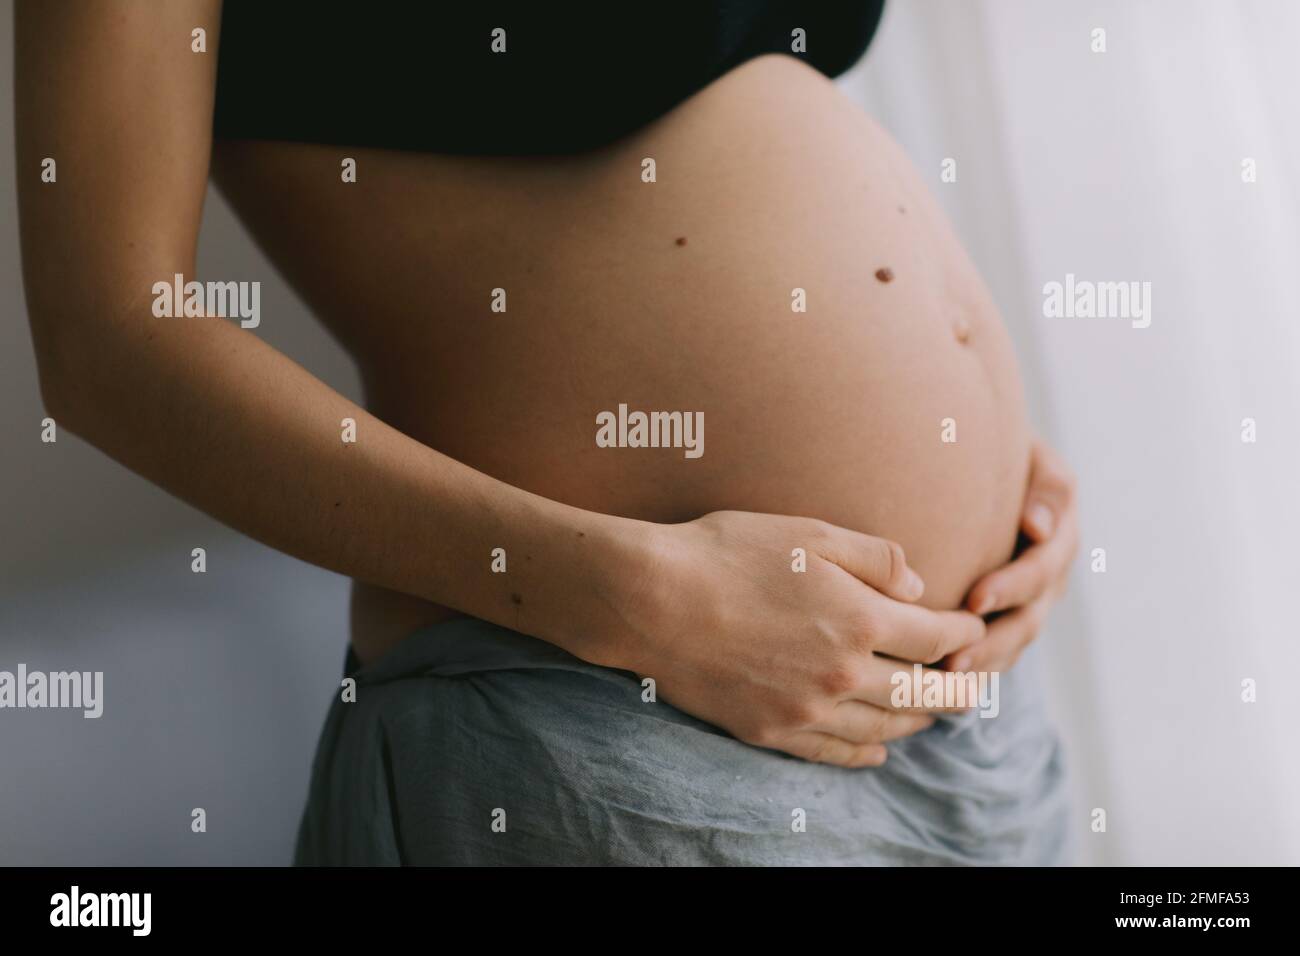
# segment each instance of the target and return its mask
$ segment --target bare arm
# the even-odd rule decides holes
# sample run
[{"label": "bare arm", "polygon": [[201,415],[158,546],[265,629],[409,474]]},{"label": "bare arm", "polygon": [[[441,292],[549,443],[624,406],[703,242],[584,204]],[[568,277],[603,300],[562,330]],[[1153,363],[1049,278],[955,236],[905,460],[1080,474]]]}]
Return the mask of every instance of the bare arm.
[{"label": "bare arm", "polygon": [[[584,633],[611,633],[612,621],[572,621],[582,610],[562,598],[577,590],[566,577],[581,576],[588,591],[600,586],[613,557],[632,558],[641,523],[585,512],[534,496],[474,471],[403,435],[335,392],[250,332],[219,318],[159,318],[152,315],[153,282],[194,274],[197,237],[208,173],[220,8],[218,0],[118,0],[109,4],[43,0],[16,7],[18,172],[25,285],[45,404],[55,420],[139,473],[240,531],[310,562],[561,642],[576,622]],[[516,556],[507,575],[490,573],[490,553],[497,546]],[[191,30],[206,28],[208,52],[191,53]],[[47,156],[57,161],[57,182],[41,182],[41,162]],[[355,445],[341,441],[343,418],[357,421]]]},{"label": "bare arm", "polygon": [[[145,477],[242,532],[310,562],[537,636],[585,659],[654,676],[666,700],[753,743],[840,765],[867,765],[884,759],[883,741],[916,732],[933,718],[891,709],[891,677],[900,659],[932,662],[981,636],[984,624],[971,613],[930,611],[911,605],[922,589],[896,544],[806,519],[722,512],[679,525],[657,525],[578,510],[503,484],[412,440],[333,391],[248,331],[219,318],[155,318],[152,285],[179,273],[190,280],[208,170],[220,8],[218,0],[19,1],[16,6],[18,176],[25,285],[44,401],[57,421]],[[809,553],[807,573],[791,573],[790,554],[796,546]],[[491,550],[507,549],[509,573],[490,573]],[[207,29],[207,53],[192,53],[189,39],[196,26]],[[45,157],[57,160],[57,183],[40,181]],[[342,419],[356,420],[357,442],[342,442]]]}]

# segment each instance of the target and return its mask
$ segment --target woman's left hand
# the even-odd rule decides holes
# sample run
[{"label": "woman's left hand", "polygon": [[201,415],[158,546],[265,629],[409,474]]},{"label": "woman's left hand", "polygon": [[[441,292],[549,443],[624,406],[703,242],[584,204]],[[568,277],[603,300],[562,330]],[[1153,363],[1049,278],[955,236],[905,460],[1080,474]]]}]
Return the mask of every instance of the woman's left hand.
[{"label": "woman's left hand", "polygon": [[982,616],[994,614],[982,639],[950,654],[944,664],[953,671],[1003,671],[1014,665],[1023,650],[1035,639],[1052,603],[1064,592],[1070,568],[1078,546],[1078,527],[1075,477],[1059,456],[1039,440],[1032,444],[1030,477],[1021,520],[1021,531],[1031,543],[1008,564],[987,574],[973,586],[967,597],[966,608]]}]

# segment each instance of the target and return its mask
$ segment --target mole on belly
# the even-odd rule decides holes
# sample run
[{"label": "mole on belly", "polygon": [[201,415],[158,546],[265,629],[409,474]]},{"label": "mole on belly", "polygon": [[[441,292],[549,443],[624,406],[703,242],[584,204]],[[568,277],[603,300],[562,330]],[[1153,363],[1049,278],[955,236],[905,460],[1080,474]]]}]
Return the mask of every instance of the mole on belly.
[{"label": "mole on belly", "polygon": [[875,271],[875,276],[881,283],[888,283],[892,281],[894,277],[894,275],[891,269],[887,267],[883,267]]},{"label": "mole on belly", "polygon": [[953,332],[957,341],[964,344],[967,343],[970,335],[970,323],[964,318],[958,317],[953,324]]},{"label": "mole on belly", "polygon": [[685,246],[687,243],[687,238],[683,236],[679,237],[675,241],[676,246]]}]

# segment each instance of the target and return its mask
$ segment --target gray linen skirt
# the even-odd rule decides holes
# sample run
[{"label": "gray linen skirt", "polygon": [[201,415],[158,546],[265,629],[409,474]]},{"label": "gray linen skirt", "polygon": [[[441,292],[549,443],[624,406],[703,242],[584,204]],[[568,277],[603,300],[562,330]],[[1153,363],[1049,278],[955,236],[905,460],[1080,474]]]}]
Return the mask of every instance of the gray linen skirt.
[{"label": "gray linen skirt", "polygon": [[999,681],[1000,713],[991,719],[972,713],[942,718],[930,729],[892,744],[885,766],[853,770],[815,764],[748,745],[664,702],[645,701],[640,680],[630,673],[587,664],[544,642],[479,620],[463,617],[421,629],[379,661],[355,672],[357,699],[346,704],[336,695],[320,739],[295,855],[299,865],[1010,865],[1053,865],[1073,862],[1061,743],[1046,716],[1033,651]]}]

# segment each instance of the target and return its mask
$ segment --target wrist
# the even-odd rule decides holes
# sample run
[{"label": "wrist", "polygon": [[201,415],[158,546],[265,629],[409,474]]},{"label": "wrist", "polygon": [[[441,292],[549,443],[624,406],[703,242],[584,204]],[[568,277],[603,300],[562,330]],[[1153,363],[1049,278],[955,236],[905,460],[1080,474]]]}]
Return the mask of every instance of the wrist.
[{"label": "wrist", "polygon": [[565,620],[557,623],[557,635],[550,641],[589,663],[635,671],[644,658],[650,633],[650,622],[656,619],[664,598],[663,573],[667,553],[666,526],[652,522],[581,511],[571,522],[569,536],[573,545],[573,558],[566,562],[568,573],[561,589],[573,598],[567,602]]}]

